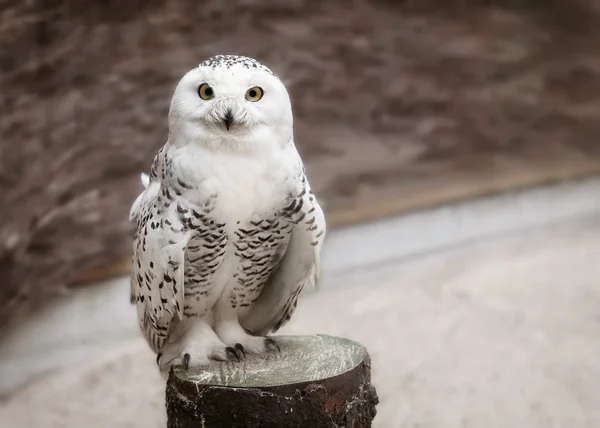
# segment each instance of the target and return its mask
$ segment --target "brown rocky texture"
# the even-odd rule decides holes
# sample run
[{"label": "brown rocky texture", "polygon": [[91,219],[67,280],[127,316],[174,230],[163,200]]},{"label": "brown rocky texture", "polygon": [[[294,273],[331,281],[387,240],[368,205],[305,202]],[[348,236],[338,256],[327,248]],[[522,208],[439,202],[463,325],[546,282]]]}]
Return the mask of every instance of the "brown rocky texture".
[{"label": "brown rocky texture", "polygon": [[103,266],[130,253],[130,227],[126,219],[129,205],[140,189],[138,173],[147,169],[156,150],[165,141],[167,108],[173,87],[182,74],[206,57],[219,53],[240,53],[256,57],[276,71],[290,88],[295,111],[297,144],[306,161],[311,179],[333,222],[360,219],[365,208],[372,216],[598,170],[600,155],[600,2],[578,0],[480,1],[288,0],[176,1],[0,0],[0,95],[0,328],[67,289],[84,270]]}]

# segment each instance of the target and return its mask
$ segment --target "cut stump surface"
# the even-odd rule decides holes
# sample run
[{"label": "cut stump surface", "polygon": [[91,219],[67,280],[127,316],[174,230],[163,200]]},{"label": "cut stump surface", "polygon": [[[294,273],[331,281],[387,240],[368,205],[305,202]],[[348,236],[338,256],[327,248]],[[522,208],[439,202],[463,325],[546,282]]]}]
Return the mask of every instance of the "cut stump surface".
[{"label": "cut stump surface", "polygon": [[371,364],[367,350],[361,345],[348,339],[319,335],[315,336],[278,336],[274,337],[280,345],[281,352],[274,351],[263,356],[249,355],[241,362],[213,362],[208,367],[186,370],[178,367],[170,372],[166,393],[168,428],[246,428],[255,427],[360,428],[371,427],[378,401],[376,390],[371,384]]}]

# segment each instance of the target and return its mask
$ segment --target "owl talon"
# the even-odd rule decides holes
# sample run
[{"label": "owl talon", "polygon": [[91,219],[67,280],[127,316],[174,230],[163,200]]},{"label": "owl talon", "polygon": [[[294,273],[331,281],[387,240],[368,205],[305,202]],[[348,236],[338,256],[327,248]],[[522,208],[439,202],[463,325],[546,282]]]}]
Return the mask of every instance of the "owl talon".
[{"label": "owl talon", "polygon": [[281,352],[279,344],[274,340],[270,338],[265,338],[265,346],[270,347],[268,346],[272,346],[279,352]]},{"label": "owl talon", "polygon": [[238,362],[240,361],[240,357],[238,355],[236,351],[233,347],[226,347],[226,351],[229,358],[231,359],[235,358]]},{"label": "owl talon", "polygon": [[235,347],[235,349],[240,351],[242,355],[243,358],[247,357],[246,356],[245,350],[243,346],[239,343],[236,343],[234,347]]},{"label": "owl talon", "polygon": [[162,356],[162,354],[160,351],[157,355],[156,360],[157,365],[161,366],[160,365],[160,360]]},{"label": "owl talon", "polygon": [[183,359],[183,365],[186,370],[190,369],[189,368],[189,364],[191,357],[189,353],[185,353]]}]

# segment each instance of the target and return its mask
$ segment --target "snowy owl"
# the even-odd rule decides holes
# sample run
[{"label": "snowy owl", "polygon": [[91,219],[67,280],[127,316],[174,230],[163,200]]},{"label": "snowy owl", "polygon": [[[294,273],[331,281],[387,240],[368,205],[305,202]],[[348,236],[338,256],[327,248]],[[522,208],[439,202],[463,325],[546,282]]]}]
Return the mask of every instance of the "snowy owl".
[{"label": "snowy owl", "polygon": [[292,109],[287,89],[271,70],[254,59],[242,56],[220,55],[206,60],[186,74],[178,83],[170,104],[168,140],[155,156],[149,176],[142,174],[144,189],[130,208],[130,220],[136,222],[132,259],[131,302],[136,305],[139,324],[163,371],[174,365],[193,366],[205,365],[211,360],[242,360],[247,353],[260,354],[280,349],[278,343],[265,335],[276,331],[288,321],[296,308],[298,296],[307,282],[316,285],[319,274],[319,257],[326,230],[324,215],[306,177],[304,166],[294,143]]}]

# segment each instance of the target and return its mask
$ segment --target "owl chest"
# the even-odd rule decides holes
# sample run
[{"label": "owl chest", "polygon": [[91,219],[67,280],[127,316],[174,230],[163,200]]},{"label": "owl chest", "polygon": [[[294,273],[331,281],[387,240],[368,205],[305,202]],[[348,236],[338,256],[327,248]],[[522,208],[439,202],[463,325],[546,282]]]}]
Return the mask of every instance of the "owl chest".
[{"label": "owl chest", "polygon": [[231,286],[228,291],[228,297],[233,308],[239,307],[243,308],[251,305],[258,297],[263,287],[283,257],[287,248],[291,233],[291,224],[284,216],[273,216],[257,220],[253,220],[236,230],[232,239],[232,254],[234,262],[234,267],[231,271]]},{"label": "owl chest", "polygon": [[197,300],[214,297],[223,293],[233,307],[246,308],[255,301],[265,283],[284,255],[291,235],[292,224],[287,217],[276,213],[261,217],[255,215],[245,221],[236,222],[235,227],[229,228],[224,226],[211,232],[199,233],[190,243],[186,251],[185,286],[186,299]]},{"label": "owl chest", "polygon": [[291,157],[279,152],[272,153],[259,157],[254,157],[202,151],[199,153],[192,152],[189,156],[179,156],[173,167],[174,176],[171,180],[174,186],[184,183],[187,188],[182,189],[183,196],[194,204],[203,205],[210,199],[210,214],[220,221],[235,225],[265,219],[284,206],[291,195],[301,192],[301,166]]}]

